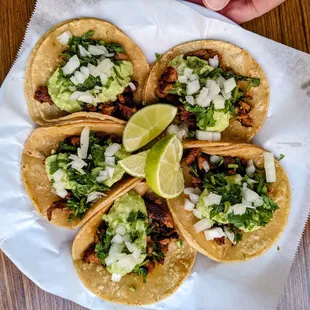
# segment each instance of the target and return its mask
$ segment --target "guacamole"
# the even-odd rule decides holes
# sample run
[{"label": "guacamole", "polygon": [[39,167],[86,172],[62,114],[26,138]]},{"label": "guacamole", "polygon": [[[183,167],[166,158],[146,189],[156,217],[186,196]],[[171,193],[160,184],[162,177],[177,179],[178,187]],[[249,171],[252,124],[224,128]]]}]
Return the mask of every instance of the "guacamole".
[{"label": "guacamole", "polygon": [[[122,236],[118,232],[124,233],[122,238],[128,240],[120,243],[113,243],[110,249],[108,259],[107,257],[106,262],[114,257],[118,256],[120,259],[107,266],[108,271],[113,274],[124,275],[131,272],[135,267],[135,266],[140,264],[146,259],[146,241],[148,224],[146,207],[143,198],[134,192],[130,191],[115,201],[108,214],[104,215],[103,219],[108,226],[107,232],[105,232],[113,238],[116,235]],[[127,246],[129,249],[133,248],[136,255],[132,255],[126,252],[128,251]],[[130,245],[125,244],[129,241]]]},{"label": "guacamole", "polygon": [[[53,74],[49,79],[47,84],[48,88],[48,92],[52,99],[55,105],[61,110],[71,113],[81,111],[85,109],[85,105],[82,101],[74,100],[70,98],[73,92],[74,84],[69,80],[63,76],[60,71],[62,69],[57,68]],[[117,66],[114,66],[114,70],[112,70],[111,75],[107,81],[106,86],[103,86],[99,93],[95,95],[97,100],[92,103],[92,105],[97,106],[97,102],[101,102],[105,103],[109,101],[116,101],[117,95],[121,94],[131,81],[131,77],[133,73],[133,67],[131,62],[127,61],[120,61]]]},{"label": "guacamole", "polygon": [[228,230],[239,238],[233,242],[240,241],[243,233],[252,232],[265,226],[272,218],[275,211],[279,208],[277,204],[266,195],[268,191],[265,173],[262,169],[258,169],[254,167],[253,162],[249,163],[252,167],[251,172],[247,168],[249,164],[237,157],[219,157],[215,159],[211,157],[205,158],[210,164],[211,169],[206,173],[204,169],[199,167],[197,158],[190,166],[191,172],[195,177],[200,179],[203,189],[202,193],[197,198],[194,214],[200,220],[206,219],[207,227],[206,232],[211,228],[220,228],[225,231]]},{"label": "guacamole", "polygon": [[[197,130],[211,132],[223,132],[229,125],[232,116],[243,115],[237,119],[246,127],[251,127],[252,122],[251,118],[248,114],[252,107],[248,102],[252,98],[246,94],[250,87],[259,87],[260,79],[247,77],[236,74],[222,66],[221,56],[209,50],[198,50],[186,55],[182,54],[177,56],[169,62],[169,66],[159,80],[159,87],[155,93],[161,98],[165,98],[175,104],[177,99],[184,107],[179,114],[179,121],[189,126],[191,130],[195,129],[193,123],[195,120]],[[241,88],[237,82],[239,81],[246,81]],[[196,134],[192,132],[188,135],[191,137]],[[184,109],[191,114],[183,113]]]},{"label": "guacamole", "polygon": [[[117,96],[123,93],[126,87],[130,84],[133,73],[133,65],[126,53],[124,47],[116,43],[105,43],[104,41],[92,39],[94,31],[90,30],[80,37],[72,37],[68,39],[68,45],[61,55],[62,63],[53,73],[49,78],[47,84],[47,90],[48,94],[51,98],[51,104],[53,103],[61,110],[70,113],[86,110],[89,111],[89,104],[92,111],[97,111],[97,107],[98,103],[116,102]],[[37,100],[41,100],[40,93]]]}]

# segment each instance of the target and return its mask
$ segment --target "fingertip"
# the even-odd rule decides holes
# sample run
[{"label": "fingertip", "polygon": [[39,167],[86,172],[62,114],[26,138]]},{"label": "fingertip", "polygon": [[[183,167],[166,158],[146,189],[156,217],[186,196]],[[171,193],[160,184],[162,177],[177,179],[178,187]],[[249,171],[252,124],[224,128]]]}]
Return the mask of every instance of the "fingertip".
[{"label": "fingertip", "polygon": [[230,1],[231,0],[202,0],[203,4],[209,9],[215,11],[219,11],[226,7]]}]

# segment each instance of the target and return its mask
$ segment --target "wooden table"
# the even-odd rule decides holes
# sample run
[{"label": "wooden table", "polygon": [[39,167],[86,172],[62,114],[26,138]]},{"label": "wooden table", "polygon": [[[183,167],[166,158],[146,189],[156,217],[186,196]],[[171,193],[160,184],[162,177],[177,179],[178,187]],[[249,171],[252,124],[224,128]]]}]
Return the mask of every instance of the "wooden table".
[{"label": "wooden table", "polygon": [[[310,0],[287,0],[284,4],[262,17],[243,25],[243,27],[249,30],[302,51],[310,53]],[[75,310],[86,309],[71,302],[47,293],[40,289],[34,284],[17,269],[4,254],[0,250],[0,309],[9,310],[68,310],[73,309]],[[1,0],[0,11],[0,85],[8,72],[17,52],[24,35],[25,29],[34,7],[35,0]],[[305,310],[310,308],[310,220],[307,226],[292,268],[279,304],[279,309]]]}]

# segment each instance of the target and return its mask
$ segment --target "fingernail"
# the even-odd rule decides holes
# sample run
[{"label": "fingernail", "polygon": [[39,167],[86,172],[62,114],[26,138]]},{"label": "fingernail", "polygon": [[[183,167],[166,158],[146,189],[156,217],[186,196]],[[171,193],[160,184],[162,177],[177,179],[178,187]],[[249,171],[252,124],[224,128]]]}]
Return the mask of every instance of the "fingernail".
[{"label": "fingernail", "polygon": [[226,7],[230,0],[202,0],[205,6],[210,9],[214,11],[218,11]]}]

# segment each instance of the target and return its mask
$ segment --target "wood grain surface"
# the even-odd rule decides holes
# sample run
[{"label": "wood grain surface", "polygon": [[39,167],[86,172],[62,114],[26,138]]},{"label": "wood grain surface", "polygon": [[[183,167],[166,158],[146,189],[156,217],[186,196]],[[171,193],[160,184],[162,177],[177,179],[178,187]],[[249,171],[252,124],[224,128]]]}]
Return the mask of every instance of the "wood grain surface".
[{"label": "wood grain surface", "polygon": [[[302,51],[310,53],[310,0],[287,0],[284,4],[265,15],[253,21],[244,24],[243,27],[254,32]],[[0,309],[9,310],[75,310],[86,309],[71,302],[47,293],[40,289],[17,269],[4,254],[0,250]],[[16,56],[19,46],[22,41],[27,24],[34,7],[35,0],[1,0],[0,5],[0,86],[8,72]],[[279,310],[289,309],[296,310],[306,310],[310,309],[310,222],[308,222],[305,233],[300,245],[278,307]]]}]

